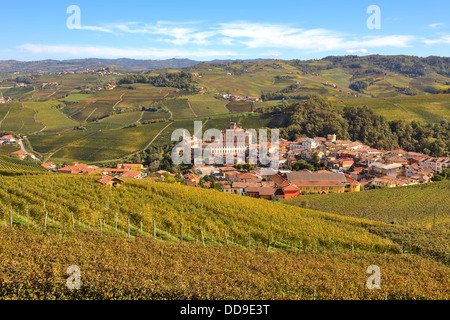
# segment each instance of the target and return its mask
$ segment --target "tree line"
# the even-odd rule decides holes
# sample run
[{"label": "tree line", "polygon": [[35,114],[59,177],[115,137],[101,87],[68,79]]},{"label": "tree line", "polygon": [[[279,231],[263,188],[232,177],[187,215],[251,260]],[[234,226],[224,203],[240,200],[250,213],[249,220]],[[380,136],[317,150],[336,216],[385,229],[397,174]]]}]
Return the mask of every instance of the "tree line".
[{"label": "tree line", "polygon": [[119,80],[119,84],[125,84],[146,83],[151,84],[157,87],[171,87],[180,89],[189,92],[195,92],[196,90],[192,74],[182,71],[181,72],[171,73],[165,73],[157,75],[147,74],[144,73],[132,75],[127,76]]},{"label": "tree line", "polygon": [[448,154],[450,149],[450,126],[447,120],[432,124],[415,121],[408,122],[403,120],[388,121],[382,116],[376,114],[368,106],[352,107],[346,107],[339,110],[327,99],[317,97],[299,102],[285,104],[281,112],[289,116],[289,123],[287,127],[280,130],[281,136],[286,139],[294,140],[304,136],[313,137],[320,136],[325,137],[329,134],[335,134],[341,139],[357,140],[372,147],[387,150],[401,148],[411,152],[420,152],[432,156],[443,156]]}]

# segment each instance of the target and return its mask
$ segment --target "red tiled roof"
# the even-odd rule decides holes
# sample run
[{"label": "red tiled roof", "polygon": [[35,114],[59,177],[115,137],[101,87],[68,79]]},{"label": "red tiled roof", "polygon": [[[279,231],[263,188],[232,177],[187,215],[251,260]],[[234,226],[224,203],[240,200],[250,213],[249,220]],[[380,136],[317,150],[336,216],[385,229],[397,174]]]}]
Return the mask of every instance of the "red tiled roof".
[{"label": "red tiled roof", "polygon": [[299,189],[298,187],[292,184],[290,184],[286,187],[282,188],[283,191],[298,191]]},{"label": "red tiled roof", "polygon": [[125,182],[123,180],[109,175],[106,175],[104,176],[98,180],[97,181],[102,184],[105,184],[112,181],[112,180],[116,180],[121,182]]},{"label": "red tiled roof", "polygon": [[128,171],[121,175],[122,178],[136,178],[142,175],[142,173],[138,171],[137,171],[132,170]]},{"label": "red tiled roof", "polygon": [[341,182],[337,181],[292,181],[292,183],[298,186],[343,186],[343,184]]},{"label": "red tiled roof", "polygon": [[257,177],[253,174],[249,173],[240,173],[242,174],[238,174],[237,177],[239,179],[253,179]]}]

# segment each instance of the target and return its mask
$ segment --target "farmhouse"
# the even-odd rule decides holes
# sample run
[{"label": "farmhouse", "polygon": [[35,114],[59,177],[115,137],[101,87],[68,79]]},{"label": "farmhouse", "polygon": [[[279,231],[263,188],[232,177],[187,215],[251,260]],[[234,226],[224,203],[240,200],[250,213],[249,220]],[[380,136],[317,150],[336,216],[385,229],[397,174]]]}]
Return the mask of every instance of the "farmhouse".
[{"label": "farmhouse", "polygon": [[15,138],[11,135],[5,135],[0,138],[0,143],[12,143],[16,142]]},{"label": "farmhouse", "polygon": [[99,171],[97,166],[91,165],[82,164],[77,162],[72,162],[70,166],[64,164],[62,168],[57,170],[57,172],[62,173],[68,174],[85,175],[90,175]]},{"label": "farmhouse", "polygon": [[49,170],[56,170],[57,166],[51,162],[49,162],[41,164],[42,167]]},{"label": "farmhouse", "polygon": [[99,182],[101,184],[113,187],[120,187],[125,181],[119,178],[111,176],[112,175],[105,175],[100,179],[96,181]]},{"label": "farmhouse", "polygon": [[143,173],[139,171],[131,170],[128,171],[120,175],[120,178],[140,179],[144,178],[143,177]]},{"label": "farmhouse", "polygon": [[21,150],[14,152],[10,154],[10,157],[16,157],[23,160],[24,159],[30,159],[37,160],[36,156],[34,154],[25,152]]}]

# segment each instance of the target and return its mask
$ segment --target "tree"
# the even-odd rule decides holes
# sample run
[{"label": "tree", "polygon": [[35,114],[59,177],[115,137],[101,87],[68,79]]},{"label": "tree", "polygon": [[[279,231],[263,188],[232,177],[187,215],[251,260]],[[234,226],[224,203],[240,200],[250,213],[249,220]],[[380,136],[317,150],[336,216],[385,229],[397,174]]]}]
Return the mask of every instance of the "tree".
[{"label": "tree", "polygon": [[440,174],[443,178],[448,179],[450,179],[450,169],[446,168],[448,169],[443,169],[441,173]]},{"label": "tree", "polygon": [[435,175],[430,179],[434,182],[443,181],[444,179],[444,177],[440,175]]},{"label": "tree", "polygon": [[312,162],[313,165],[316,170],[320,167],[320,159],[317,153],[314,153],[313,157]]}]

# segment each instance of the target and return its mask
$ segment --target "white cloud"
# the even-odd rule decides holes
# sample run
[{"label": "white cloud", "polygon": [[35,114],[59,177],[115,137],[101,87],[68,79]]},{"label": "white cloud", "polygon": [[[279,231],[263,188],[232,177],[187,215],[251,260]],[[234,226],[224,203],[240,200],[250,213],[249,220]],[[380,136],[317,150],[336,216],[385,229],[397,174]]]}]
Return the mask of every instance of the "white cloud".
[{"label": "white cloud", "polygon": [[422,40],[422,42],[428,45],[443,44],[450,44],[450,35],[443,35],[439,38],[435,39],[426,39]]},{"label": "white cloud", "polygon": [[215,50],[199,50],[197,51],[187,50],[153,48],[120,48],[97,46],[81,46],[59,45],[24,44],[19,47],[22,50],[38,55],[51,55],[55,56],[62,55],[73,57],[94,57],[117,58],[125,57],[134,58],[162,58],[185,57],[195,58],[218,57],[226,57],[235,56],[236,52]]},{"label": "white cloud", "polygon": [[322,51],[327,51],[345,49],[355,49],[363,47],[408,47],[415,38],[414,36],[402,35],[376,36],[358,38],[353,36],[326,29],[313,29],[307,30],[284,25],[252,23],[244,22],[238,22],[234,23],[224,23],[219,25],[218,32],[223,36],[231,38],[240,43],[250,48],[261,48],[266,47],[287,48],[303,50]]},{"label": "white cloud", "polygon": [[446,25],[445,23],[439,22],[437,23],[433,23],[428,25],[428,27],[432,28],[436,28],[445,27]]},{"label": "white cloud", "polygon": [[110,24],[105,28],[99,27],[96,31],[113,32],[117,34],[122,33],[146,35],[159,35],[168,37],[159,40],[177,45],[183,45],[191,43],[201,45],[205,45],[209,43],[207,39],[216,35],[218,33],[212,30],[202,31],[191,26],[198,24],[200,22],[173,22],[159,21],[155,24],[144,24],[136,22],[131,22],[115,24]]},{"label": "white cloud", "polygon": [[81,27],[86,30],[93,30],[107,32],[162,36],[154,40],[180,46],[189,44],[204,45],[212,45],[216,44],[230,46],[240,44],[250,48],[285,48],[314,51],[318,52],[344,49],[355,50],[366,47],[407,47],[417,38],[407,35],[397,35],[362,37],[341,33],[336,31],[318,28],[314,29],[302,29],[283,24],[274,24],[254,23],[245,21],[224,23],[200,28],[200,22],[175,22],[159,21],[155,24],[144,24],[136,22],[131,22],[107,25],[106,27]]},{"label": "white cloud", "polygon": [[110,33],[114,32],[110,29],[102,27],[94,26],[81,26],[77,28],[74,29],[77,30],[83,30],[94,31],[98,31]]},{"label": "white cloud", "polygon": [[369,51],[366,49],[355,49],[353,50],[346,50],[346,53],[351,54],[366,53]]}]

